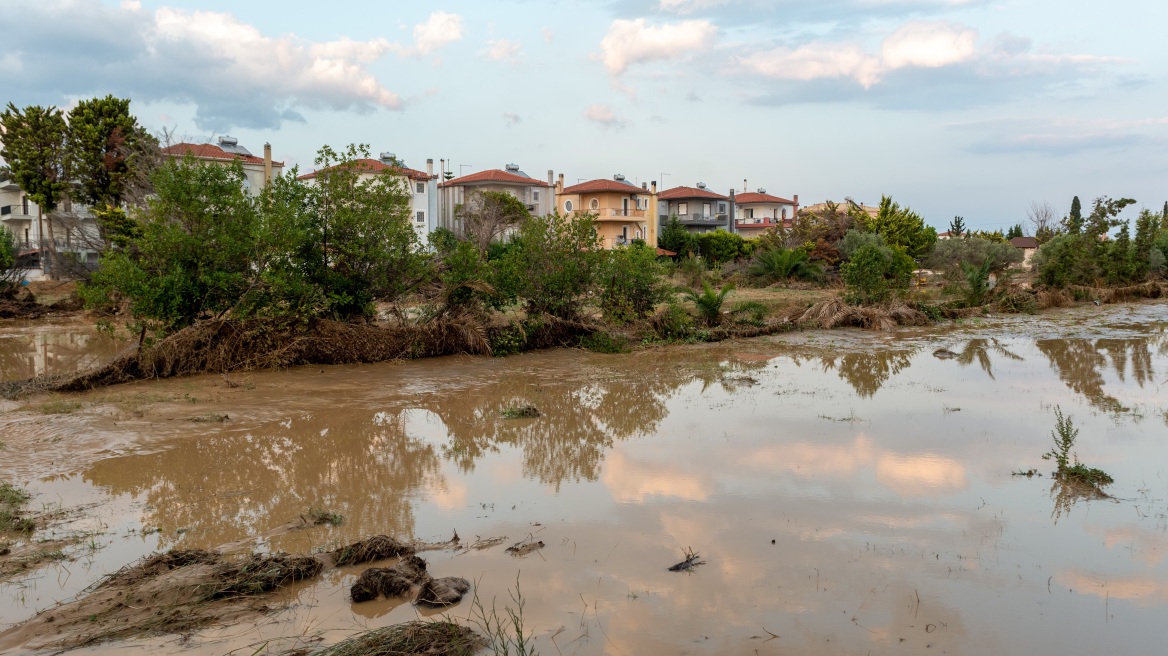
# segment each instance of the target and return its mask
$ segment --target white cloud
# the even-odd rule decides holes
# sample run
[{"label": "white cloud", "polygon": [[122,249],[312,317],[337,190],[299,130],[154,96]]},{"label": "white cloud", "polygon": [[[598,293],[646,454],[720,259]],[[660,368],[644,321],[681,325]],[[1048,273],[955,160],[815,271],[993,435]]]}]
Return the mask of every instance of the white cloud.
[{"label": "white cloud", "polygon": [[422,56],[427,55],[445,46],[462,39],[462,19],[460,15],[440,11],[436,11],[430,15],[426,22],[415,25],[413,29],[414,44],[410,46],[395,46],[396,50],[403,55]]},{"label": "white cloud", "polygon": [[587,119],[606,127],[619,129],[625,126],[625,121],[616,114],[612,108],[605,104],[597,103],[587,108],[582,115]]},{"label": "white cloud", "polygon": [[888,70],[906,67],[936,68],[969,60],[975,55],[978,33],[974,29],[947,22],[912,21],[906,24],[884,40],[881,50],[882,63]]},{"label": "white cloud", "polygon": [[601,42],[602,60],[609,73],[614,76],[621,76],[630,65],[651,61],[672,59],[707,51],[712,48],[718,29],[707,20],[691,20],[678,23],[653,26],[647,25],[644,19],[626,20],[620,19],[612,22],[608,32]]},{"label": "white cloud", "polygon": [[489,60],[494,61],[504,61],[510,63],[517,63],[523,55],[521,51],[522,47],[520,43],[507,40],[507,39],[496,40],[488,41],[487,46],[481,53]]},{"label": "white cloud", "polygon": [[553,42],[555,37],[554,33],[550,28],[545,26],[546,27],[541,28],[541,35],[545,42],[549,44]]}]

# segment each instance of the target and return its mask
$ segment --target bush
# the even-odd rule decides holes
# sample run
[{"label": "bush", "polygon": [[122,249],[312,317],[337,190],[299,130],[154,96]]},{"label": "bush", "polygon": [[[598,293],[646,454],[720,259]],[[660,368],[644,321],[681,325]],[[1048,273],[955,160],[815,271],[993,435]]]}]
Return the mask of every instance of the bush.
[{"label": "bush", "polygon": [[683,341],[688,339],[693,335],[695,326],[692,316],[675,302],[671,302],[654,316],[651,323],[658,338],[668,341]]},{"label": "bush", "polygon": [[851,259],[841,266],[841,274],[846,286],[845,298],[849,303],[864,304],[873,304],[886,301],[898,290],[907,289],[915,266],[913,260],[900,250],[868,244],[857,249]]},{"label": "bush", "polygon": [[1021,250],[1005,243],[999,243],[978,237],[942,240],[936,243],[933,250],[923,263],[926,268],[941,271],[950,281],[961,278],[965,266],[979,267],[988,261],[990,272],[996,273],[1004,270],[1013,264],[1022,263],[1023,255]]},{"label": "bush", "polygon": [[791,250],[780,248],[773,248],[757,251],[750,266],[749,271],[752,276],[770,282],[785,280],[792,278],[819,281],[825,277],[822,265],[809,261],[809,255],[807,251],[801,249]]},{"label": "bush", "polygon": [[710,264],[733,261],[739,257],[748,256],[753,244],[748,244],[746,240],[739,235],[722,230],[715,230],[697,235],[697,247],[703,258]]},{"label": "bush", "polygon": [[6,227],[0,227],[0,298],[15,289],[20,280],[20,270],[16,267],[18,248],[16,238]]},{"label": "bush", "polygon": [[878,215],[866,221],[865,229],[880,235],[888,246],[899,248],[913,259],[925,256],[937,240],[936,230],[925,224],[921,216],[907,207],[902,207],[890,197],[882,197]]},{"label": "bush", "polygon": [[643,244],[635,244],[605,252],[599,271],[599,306],[606,320],[619,324],[634,321],[652,313],[656,306],[668,298],[670,290],[665,280],[666,268],[657,259],[655,250]]},{"label": "bush", "polygon": [[580,338],[580,346],[592,352],[609,354],[624,353],[629,351],[629,345],[626,339],[618,335],[613,335],[603,331],[598,331]]},{"label": "bush", "polygon": [[504,296],[524,298],[528,315],[548,314],[565,319],[574,319],[579,316],[584,299],[592,291],[601,259],[600,247],[593,221],[585,217],[569,219],[555,213],[544,217],[530,217],[521,224],[519,237],[497,262],[495,286]]},{"label": "bush", "polygon": [[734,288],[734,284],[727,284],[716,292],[708,282],[703,281],[703,290],[699,292],[689,289],[682,291],[685,298],[693,302],[699,319],[707,326],[711,327],[719,324],[722,319],[722,307],[726,299]]},{"label": "bush", "polygon": [[671,251],[683,258],[697,250],[696,235],[688,231],[680,222],[675,214],[662,226],[658,239],[658,246],[663,249]]},{"label": "bush", "polygon": [[735,304],[732,308],[730,313],[735,322],[756,326],[762,326],[770,309],[763,303],[756,301],[744,301]]},{"label": "bush", "polygon": [[881,248],[885,247],[886,245],[882,237],[875,233],[854,229],[850,229],[840,241],[838,246],[840,253],[844,260],[850,260],[861,247],[869,245]]}]

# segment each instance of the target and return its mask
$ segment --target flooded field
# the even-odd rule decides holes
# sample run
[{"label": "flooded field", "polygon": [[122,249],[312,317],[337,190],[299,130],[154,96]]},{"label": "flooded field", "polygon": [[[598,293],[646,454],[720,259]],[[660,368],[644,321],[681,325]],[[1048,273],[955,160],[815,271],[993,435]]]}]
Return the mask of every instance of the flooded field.
[{"label": "flooded field", "polygon": [[[33,509],[62,509],[63,519],[35,539],[85,535],[0,585],[0,653],[21,653],[53,641],[53,635],[13,626],[79,594],[101,577],[158,550],[243,545],[252,550],[309,554],[379,533],[436,542],[506,538],[488,549],[443,549],[422,554],[435,576],[464,576],[481,600],[516,607],[510,594],[521,588],[524,622],[542,654],[846,654],[1159,653],[1168,634],[1168,305],[1144,303],[895,332],[818,331],[716,345],[672,347],[618,356],[558,350],[499,359],[466,357],[150,382],[0,405],[0,478],[29,487]],[[257,654],[334,642],[359,631],[433,615],[399,599],[352,603],[347,590],[366,566],[342,567],[282,592],[273,612],[254,620],[192,632],[90,646],[72,653]],[[83,328],[0,326],[3,377],[19,378],[50,367],[28,353],[68,352],[74,367],[111,356],[117,345],[85,341]],[[1056,407],[1074,418],[1079,459],[1114,476],[1108,498],[1086,498],[1043,477],[1011,476],[1032,468],[1047,475]],[[315,508],[343,514],[342,524],[296,528],[297,519]],[[687,572],[668,571],[690,547],[704,563]],[[521,540],[544,545],[519,558],[503,549]],[[505,418],[506,410],[529,404],[539,417]],[[470,602],[438,614],[466,619]]]}]

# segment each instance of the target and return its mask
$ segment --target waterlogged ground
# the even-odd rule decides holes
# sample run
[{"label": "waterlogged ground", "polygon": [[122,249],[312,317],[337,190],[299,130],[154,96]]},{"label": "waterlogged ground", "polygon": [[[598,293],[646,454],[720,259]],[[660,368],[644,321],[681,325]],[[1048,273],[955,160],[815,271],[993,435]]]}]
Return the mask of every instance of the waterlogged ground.
[{"label": "waterlogged ground", "polygon": [[[507,536],[491,549],[424,553],[434,575],[472,578],[480,599],[510,605],[517,580],[522,591],[524,620],[542,654],[841,654],[1160,653],[1168,632],[1168,305],[1150,304],[1096,308],[887,334],[847,331],[809,332],[714,346],[678,347],[610,357],[572,351],[276,372],[146,383],[0,406],[0,478],[29,485],[36,506],[73,512],[48,533],[89,536],[62,550],[69,559],[38,566],[0,587],[0,653],[18,653],[46,638],[8,628],[76,594],[104,575],[158,549],[215,547],[243,540],[252,549],[306,553],[378,533],[436,541]],[[88,648],[83,653],[263,653],[412,619],[419,611],[399,601],[349,603],[345,592],[363,567],[329,571],[322,580],[283,593],[289,605],[256,622]],[[1011,477],[1012,470],[1051,469],[1039,456],[1049,449],[1056,405],[1080,428],[1077,456],[1115,476],[1111,499],[1082,500],[1041,478]],[[274,531],[314,506],[344,514],[342,526]],[[506,554],[503,547],[531,536],[546,546],[522,559]],[[667,572],[689,546],[707,563],[688,573]],[[535,419],[503,419],[503,408],[531,403],[543,413]],[[0,362],[21,349],[0,340]],[[466,618],[467,601],[446,614]]]}]

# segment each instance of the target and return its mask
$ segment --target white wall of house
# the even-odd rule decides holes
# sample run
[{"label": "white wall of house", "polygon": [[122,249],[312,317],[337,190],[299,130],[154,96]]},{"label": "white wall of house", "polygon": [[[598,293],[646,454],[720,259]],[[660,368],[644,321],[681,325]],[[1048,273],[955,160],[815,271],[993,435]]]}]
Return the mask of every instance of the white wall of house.
[{"label": "white wall of house", "polygon": [[751,203],[746,205],[736,204],[735,209],[736,221],[749,223],[751,219],[757,219],[760,223],[764,219],[790,219],[795,217],[795,204],[761,203]]},{"label": "white wall of house", "polygon": [[542,216],[555,211],[554,188],[549,187],[492,182],[463,185],[446,186],[438,189],[439,199],[439,217],[438,226],[457,231],[455,211],[458,206],[464,204],[468,195],[476,191],[491,191],[509,193],[525,204],[534,216]]},{"label": "white wall of house", "polygon": [[27,253],[34,250],[38,255],[31,258],[39,261],[39,266],[26,269],[25,276],[29,281],[48,278],[51,261],[48,255],[49,242],[49,223],[52,222],[53,241],[60,256],[76,258],[80,262],[91,266],[96,265],[101,245],[100,235],[94,218],[85,206],[75,203],[62,203],[53,214],[51,218],[44,216],[37,204],[28,199],[19,185],[9,181],[0,181],[0,227],[9,231],[16,238],[19,252]]}]

